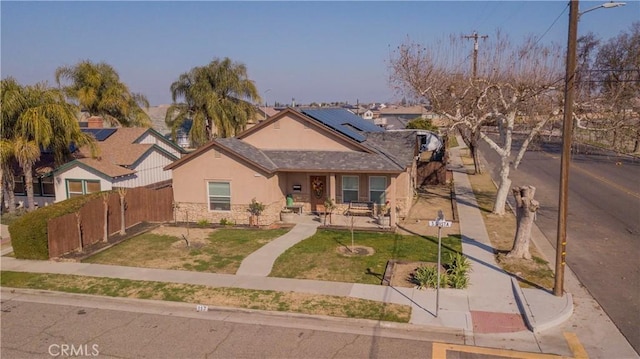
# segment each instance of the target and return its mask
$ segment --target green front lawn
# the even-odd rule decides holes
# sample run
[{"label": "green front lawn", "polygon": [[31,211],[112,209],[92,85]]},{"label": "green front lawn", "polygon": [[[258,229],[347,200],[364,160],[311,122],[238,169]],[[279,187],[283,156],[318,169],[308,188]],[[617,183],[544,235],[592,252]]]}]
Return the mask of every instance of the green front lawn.
[{"label": "green front lawn", "polygon": [[[369,284],[380,284],[387,262],[392,259],[411,261],[437,262],[437,238],[383,233],[354,232],[354,246],[363,246],[373,248],[374,254],[369,256],[347,255],[341,253],[340,248],[346,249],[352,245],[351,231],[329,230],[319,230],[315,235],[299,243],[287,251],[277,259],[270,276],[303,279],[310,279]],[[447,258],[449,252],[462,251],[460,236],[442,238],[443,260]]]},{"label": "green front lawn", "polygon": [[189,248],[184,240],[176,236],[147,233],[130,239],[107,250],[88,258],[83,262],[138,267],[189,270],[203,272],[234,274],[244,258],[272,240],[286,233],[289,229],[273,229],[269,230],[255,229],[244,229],[222,228],[223,229],[212,230],[206,239],[196,241],[192,239]]}]

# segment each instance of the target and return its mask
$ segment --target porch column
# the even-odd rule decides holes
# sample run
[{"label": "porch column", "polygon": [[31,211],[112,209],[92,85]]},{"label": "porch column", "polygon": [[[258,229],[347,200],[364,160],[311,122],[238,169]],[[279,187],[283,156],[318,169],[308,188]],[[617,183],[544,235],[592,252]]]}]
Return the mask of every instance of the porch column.
[{"label": "porch column", "polygon": [[336,177],[335,173],[330,173],[329,176],[329,198],[334,202],[332,203],[336,203]]},{"label": "porch column", "polygon": [[397,213],[396,212],[396,190],[397,192],[396,183],[396,176],[394,175],[395,176],[391,176],[387,200],[389,200],[390,208],[390,226],[395,226]]}]

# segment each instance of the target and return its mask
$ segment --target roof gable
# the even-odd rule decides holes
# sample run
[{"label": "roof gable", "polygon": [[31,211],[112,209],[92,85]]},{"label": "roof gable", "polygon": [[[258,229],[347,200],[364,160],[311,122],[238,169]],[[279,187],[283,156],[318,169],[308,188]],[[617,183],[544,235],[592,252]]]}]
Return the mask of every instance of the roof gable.
[{"label": "roof gable", "polygon": [[276,115],[239,134],[237,138],[247,142],[260,149],[289,150],[315,150],[358,151],[371,152],[371,149],[363,145],[358,141],[304,113],[287,108]]},{"label": "roof gable", "polygon": [[89,146],[84,146],[74,153],[75,160],[57,168],[54,172],[63,172],[74,166],[79,165],[86,169],[90,168],[97,172],[102,174],[107,177],[114,178],[130,175],[136,172],[131,169],[143,161],[145,156],[152,151],[157,151],[172,160],[176,160],[177,157],[163,149],[159,145],[150,143],[137,143],[145,134],[149,133],[158,138],[163,138],[156,131],[148,128],[139,128],[135,127],[129,128],[120,127],[116,128],[101,129],[109,131],[89,131],[90,129],[83,129],[83,132],[89,133],[96,137],[96,143],[99,150],[98,158],[93,158]]},{"label": "roof gable", "polygon": [[260,150],[243,141],[233,138],[219,138],[213,140],[202,146],[195,151],[164,167],[165,170],[173,170],[200,156],[201,155],[217,148],[232,154],[237,157],[268,173],[272,173],[276,168],[275,164]]}]

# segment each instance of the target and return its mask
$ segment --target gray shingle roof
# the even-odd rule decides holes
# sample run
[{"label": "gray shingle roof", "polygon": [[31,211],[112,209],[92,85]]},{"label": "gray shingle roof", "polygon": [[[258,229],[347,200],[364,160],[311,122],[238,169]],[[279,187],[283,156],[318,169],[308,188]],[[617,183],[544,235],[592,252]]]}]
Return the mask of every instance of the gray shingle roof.
[{"label": "gray shingle roof", "polygon": [[412,164],[416,149],[417,134],[416,131],[383,131],[385,132],[367,133],[367,140],[362,144],[375,150],[383,152],[393,157],[398,162],[406,166],[408,166]]},{"label": "gray shingle roof", "polygon": [[384,155],[360,152],[322,151],[301,151],[279,150],[262,150],[275,164],[279,170],[311,170],[334,171],[375,171],[388,172],[386,171],[398,172],[404,169],[388,159]]},{"label": "gray shingle roof", "polygon": [[239,140],[235,138],[216,138],[215,142],[249,160],[270,171],[274,171],[278,168],[276,166],[265,153],[257,148],[243,141]]}]

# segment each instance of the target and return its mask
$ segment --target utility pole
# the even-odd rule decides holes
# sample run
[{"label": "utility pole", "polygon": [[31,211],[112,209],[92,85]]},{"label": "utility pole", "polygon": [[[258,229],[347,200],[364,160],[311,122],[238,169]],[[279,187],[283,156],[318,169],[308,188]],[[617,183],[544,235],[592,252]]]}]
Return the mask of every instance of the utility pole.
[{"label": "utility pole", "polygon": [[472,35],[464,35],[461,37],[468,39],[472,39],[474,40],[473,61],[473,65],[472,70],[473,78],[474,80],[477,76],[477,70],[478,48],[478,39],[482,38],[483,39],[489,38],[488,37],[488,35],[479,35],[474,31]]},{"label": "utility pole", "polygon": [[577,30],[579,14],[579,0],[570,0],[570,6],[565,82],[563,125],[562,147],[560,177],[559,202],[559,207],[557,233],[555,274],[554,290],[553,291],[555,296],[563,296],[563,289],[567,239],[566,235],[567,229],[569,171],[573,124],[573,110],[575,86],[576,59],[577,39]]}]

